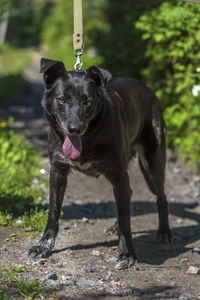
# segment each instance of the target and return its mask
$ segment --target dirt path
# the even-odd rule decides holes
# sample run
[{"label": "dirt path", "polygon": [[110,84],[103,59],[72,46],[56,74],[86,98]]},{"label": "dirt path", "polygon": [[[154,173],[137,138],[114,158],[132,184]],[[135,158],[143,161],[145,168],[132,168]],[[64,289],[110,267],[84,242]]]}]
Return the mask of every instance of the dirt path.
[{"label": "dirt path", "polygon": [[[52,256],[47,259],[39,259],[35,265],[27,265],[28,260],[27,251],[34,241],[27,238],[17,238],[16,243],[9,243],[5,241],[6,237],[15,232],[15,228],[0,228],[0,267],[9,263],[17,265],[25,265],[30,270],[25,276],[29,278],[35,277],[46,280],[46,283],[58,291],[57,296],[52,299],[118,299],[122,298],[127,299],[200,299],[200,275],[187,274],[188,266],[200,266],[200,207],[199,203],[200,197],[200,178],[176,163],[172,159],[169,151],[166,175],[166,188],[169,204],[171,226],[174,236],[174,241],[172,245],[164,245],[157,242],[155,238],[157,226],[157,215],[154,195],[149,192],[140,172],[136,161],[131,162],[129,171],[133,190],[132,203],[132,216],[131,220],[133,239],[136,251],[138,262],[135,266],[129,269],[119,270],[114,269],[117,262],[117,235],[106,235],[105,230],[114,223],[116,214],[111,186],[102,176],[97,180],[75,172],[70,175],[68,189],[64,201],[62,219],[60,230]],[[47,125],[42,115],[40,104],[42,88],[39,82],[35,82],[31,93],[19,101],[18,104],[9,108],[10,113],[16,117],[15,130],[25,131],[28,138],[46,154],[46,141]],[[13,294],[11,299],[16,299],[17,295]],[[47,163],[46,157],[43,162]]]}]

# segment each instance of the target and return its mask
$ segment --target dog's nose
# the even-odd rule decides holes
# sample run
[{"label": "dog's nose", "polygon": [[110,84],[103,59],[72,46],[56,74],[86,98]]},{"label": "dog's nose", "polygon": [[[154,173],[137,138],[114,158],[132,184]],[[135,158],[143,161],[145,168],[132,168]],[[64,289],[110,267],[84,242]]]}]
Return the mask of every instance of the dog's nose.
[{"label": "dog's nose", "polygon": [[71,124],[71,125],[68,126],[68,128],[69,134],[74,135],[80,135],[81,131],[81,130],[80,126]]}]

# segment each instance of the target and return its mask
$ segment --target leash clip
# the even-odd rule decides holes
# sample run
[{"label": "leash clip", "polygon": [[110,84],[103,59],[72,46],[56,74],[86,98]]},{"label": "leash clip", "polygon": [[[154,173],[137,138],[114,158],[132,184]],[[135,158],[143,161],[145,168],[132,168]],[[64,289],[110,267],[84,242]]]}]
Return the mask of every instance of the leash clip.
[{"label": "leash clip", "polygon": [[83,53],[83,47],[80,51],[78,50],[79,51],[74,51],[75,56],[77,57],[75,65],[74,64],[74,69],[77,70],[81,70],[83,63],[81,61],[80,57]]}]

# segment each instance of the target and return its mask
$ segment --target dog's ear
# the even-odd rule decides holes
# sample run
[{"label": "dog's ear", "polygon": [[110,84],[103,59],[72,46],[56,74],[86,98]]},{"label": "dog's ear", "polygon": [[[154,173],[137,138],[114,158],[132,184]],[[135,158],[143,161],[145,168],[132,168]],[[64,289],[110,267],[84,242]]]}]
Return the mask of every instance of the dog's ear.
[{"label": "dog's ear", "polygon": [[44,73],[44,74],[43,78],[46,85],[50,86],[57,78],[62,76],[66,71],[64,64],[60,61],[56,61],[44,58],[41,58],[40,69],[40,73]]},{"label": "dog's ear", "polygon": [[86,71],[87,77],[91,78],[97,85],[98,86],[105,86],[109,79],[113,78],[112,77],[111,73],[109,71],[99,68],[95,66],[90,66]]}]

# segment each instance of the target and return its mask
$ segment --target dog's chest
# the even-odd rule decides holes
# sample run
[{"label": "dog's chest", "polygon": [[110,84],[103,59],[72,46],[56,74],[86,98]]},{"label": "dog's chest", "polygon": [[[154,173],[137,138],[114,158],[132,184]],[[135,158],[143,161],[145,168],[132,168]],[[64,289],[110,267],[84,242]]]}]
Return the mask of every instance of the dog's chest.
[{"label": "dog's chest", "polygon": [[71,167],[83,172],[88,170],[91,169],[93,164],[90,162],[82,162],[82,163],[78,161],[74,161],[70,159],[68,159],[68,161]]},{"label": "dog's chest", "polygon": [[84,162],[70,160],[70,166],[75,169],[87,175],[93,176],[95,177],[99,177],[100,173],[97,169],[96,166],[97,165],[93,162],[88,161]]},{"label": "dog's chest", "polygon": [[59,156],[59,161],[62,157],[62,162],[64,162],[64,164],[68,165],[73,169],[77,170],[87,175],[93,176],[95,177],[99,177],[101,173],[98,169],[97,165],[99,165],[96,162],[92,161],[83,160],[79,159],[77,160],[73,160],[69,158],[67,158],[63,155],[59,153],[59,154],[57,152],[57,157]]}]

